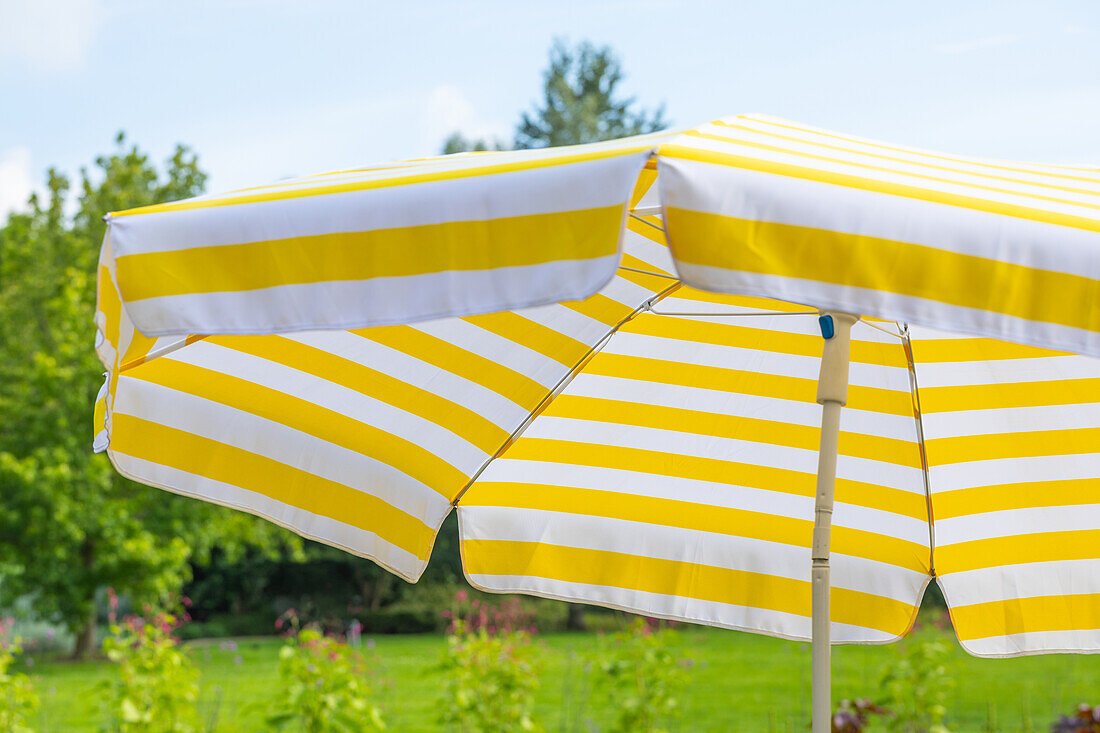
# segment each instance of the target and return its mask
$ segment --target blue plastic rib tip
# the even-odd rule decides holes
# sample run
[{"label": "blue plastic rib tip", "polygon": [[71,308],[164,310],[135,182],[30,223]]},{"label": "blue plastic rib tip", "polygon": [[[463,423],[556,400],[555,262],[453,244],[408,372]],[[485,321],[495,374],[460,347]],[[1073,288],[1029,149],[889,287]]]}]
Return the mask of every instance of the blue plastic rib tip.
[{"label": "blue plastic rib tip", "polygon": [[831,315],[821,315],[819,318],[819,325],[823,338],[827,340],[834,337],[835,333],[834,321]]}]

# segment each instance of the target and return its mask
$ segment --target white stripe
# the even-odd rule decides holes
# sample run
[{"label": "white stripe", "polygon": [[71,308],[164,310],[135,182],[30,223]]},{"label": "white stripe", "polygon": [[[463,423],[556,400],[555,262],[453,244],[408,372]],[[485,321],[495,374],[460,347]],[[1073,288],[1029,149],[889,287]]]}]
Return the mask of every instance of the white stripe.
[{"label": "white stripe", "polygon": [[1100,360],[1074,355],[979,361],[951,362],[919,362],[920,343],[913,343],[919,387],[924,388],[1054,381],[1073,379],[1100,378]]},{"label": "white stripe", "polygon": [[405,277],[380,277],[367,280],[286,285],[254,290],[166,296],[126,302],[126,308],[145,336],[198,333],[211,334],[256,334],[319,329],[348,329],[407,323],[427,319],[501,310],[501,304],[514,309],[565,300],[584,299],[608,282],[618,266],[618,255],[584,260],[563,260],[535,265],[454,272],[431,273]]},{"label": "white stripe", "polygon": [[1100,477],[1100,453],[1085,454],[994,459],[985,461],[974,461],[942,466],[929,466],[929,476],[933,493],[937,493],[981,486],[1074,479],[1094,479]]},{"label": "white stripe", "polygon": [[[629,324],[625,330],[618,332],[601,351],[607,353],[666,360],[681,363],[732,369],[738,369],[817,381],[820,368],[820,356],[805,356],[762,349],[727,346],[697,341],[653,336],[630,331]],[[908,369],[853,362],[850,367],[850,385],[895,389],[909,392]],[[671,318],[642,313],[637,320],[656,318]],[[768,334],[766,330],[760,337],[762,345],[767,343]]]},{"label": "white stripe", "polygon": [[450,503],[445,497],[396,468],[373,458],[281,423],[187,393],[175,391],[161,385],[123,376],[118,381],[115,413],[131,415],[265,457],[282,464],[374,496],[430,526],[435,526],[449,510]]},{"label": "white stripe", "polygon": [[[809,548],[768,541],[596,516],[512,508],[463,506],[462,539],[531,542],[549,545],[624,554],[688,564],[698,564],[718,568],[810,582],[811,552]],[[918,594],[927,576],[890,565],[833,552],[831,586],[916,604]],[[684,568],[684,575],[690,574],[690,568]]]},{"label": "white stripe", "polygon": [[[503,457],[492,462],[463,499],[463,507],[478,506],[478,484],[492,482],[546,485],[551,493],[554,486],[562,486],[621,493],[625,503],[632,496],[645,496],[760,513],[812,522],[814,497],[737,485],[735,476],[731,476],[729,484],[618,469],[515,459]],[[837,501],[833,526],[849,527],[925,545],[928,541],[928,522],[903,515]]]},{"label": "white stripe", "polygon": [[[749,219],[777,221],[795,211],[822,215],[820,228],[919,243],[965,252],[982,242],[990,243],[989,233],[996,230],[1007,236],[1005,243],[1021,242],[1026,246],[1061,236],[1052,232],[1053,225],[898,195],[753,170],[719,162],[702,162],[663,154],[658,160],[658,180],[665,205],[712,212]],[[685,143],[692,148],[859,178],[873,183],[891,184],[1079,217],[1094,218],[1098,215],[1090,199],[1059,191],[1042,194],[1057,200],[1042,200],[1011,184],[982,182],[995,190],[981,190],[963,181],[927,180],[928,171],[895,162],[876,170],[846,162],[809,160],[799,154],[764,150],[732,142],[723,142],[691,137]],[[725,196],[734,179],[737,190],[750,192],[746,197]],[[1063,267],[1049,268],[1049,263],[1041,265],[1044,269],[1062,269],[1079,260],[1062,259]],[[737,203],[747,205],[747,213],[737,213]],[[973,238],[971,243],[958,235],[965,230]],[[856,211],[868,213],[865,224]],[[1069,246],[1075,249],[1079,240],[1069,239]],[[685,191],[689,191],[697,198],[686,198]],[[670,171],[675,171],[675,177],[665,178]]]},{"label": "white stripe", "polygon": [[205,340],[163,358],[194,365],[263,385],[268,388],[332,411],[422,446],[463,473],[470,475],[483,463],[487,455],[464,438],[430,421],[370,396],[346,388],[316,376],[255,356],[216,345]]},{"label": "white stripe", "polygon": [[567,367],[543,354],[475,324],[459,319],[443,319],[419,323],[411,326],[422,332],[506,367],[527,377],[548,388],[555,386],[568,371]]},{"label": "white stripe", "polygon": [[129,255],[350,232],[359,232],[465,221],[478,221],[608,207],[623,203],[629,195],[629,189],[650,153],[646,151],[564,165],[342,192],[191,209],[168,210],[144,214],[112,217],[108,222],[117,258]]},{"label": "white stripe", "polygon": [[939,577],[939,583],[950,596],[953,607],[982,603],[1014,600],[1025,597],[1100,593],[1100,558],[1029,563],[978,569],[946,574]]},{"label": "white stripe", "polygon": [[[822,407],[815,402],[805,402],[753,395],[735,392],[736,385],[730,384],[730,391],[706,388],[705,384],[691,387],[661,383],[659,371],[650,381],[582,373],[573,379],[564,394],[572,396],[625,401],[637,404],[692,410],[708,414],[717,414],[757,419],[815,428],[820,428]],[[845,408],[842,412],[841,427],[843,431],[910,441],[914,443],[914,455],[917,450],[914,418]]]},{"label": "white stripe", "polygon": [[923,414],[922,418],[925,438],[931,439],[1037,431],[1082,429],[1100,427],[1100,404],[1096,403],[1067,405],[1050,405]]},{"label": "white stripe", "polygon": [[1065,630],[1032,632],[1002,636],[994,636],[981,639],[960,640],[960,643],[969,654],[979,657],[1012,657],[1024,655],[1054,653],[1100,653],[1100,630]]},{"label": "white stripe", "polygon": [[608,331],[608,326],[588,316],[558,303],[514,311],[516,314],[533,322],[551,329],[568,337],[585,344],[591,344],[599,340]]},{"label": "white stripe", "polygon": [[[700,132],[722,136],[741,149],[743,143],[757,143],[790,151],[791,155],[808,157],[802,163],[805,167],[818,168],[822,166],[850,166],[851,175],[867,176],[866,167],[889,168],[892,173],[919,178],[912,185],[924,187],[937,187],[948,184],[920,179],[924,176],[947,180],[961,186],[974,187],[973,196],[984,198],[990,195],[982,188],[994,188],[1012,191],[1018,194],[1061,199],[1069,203],[1094,204],[1100,202],[1100,190],[1087,191],[1096,184],[1061,181],[1054,184],[1061,188],[1086,189],[1083,193],[1048,188],[1053,183],[1049,177],[980,169],[976,166],[966,167],[951,167],[929,158],[911,160],[888,151],[858,150],[851,147],[842,150],[826,147],[837,143],[820,143],[782,139],[766,134],[709,125],[699,128]],[[838,163],[815,160],[808,156],[822,156]],[[787,135],[787,131],[775,130],[780,135]],[[884,155],[893,159],[883,161]],[[752,154],[751,149],[742,154]],[[871,171],[872,176],[880,175]]]},{"label": "white stripe", "polygon": [[[777,611],[698,600],[606,586],[564,582],[551,579],[523,576],[476,574],[465,572],[465,576],[472,586],[481,590],[499,593],[524,593],[558,600],[588,603],[653,617],[762,634],[791,640],[810,641],[810,618]],[[832,643],[857,643],[882,644],[896,642],[900,636],[892,636],[873,629],[831,622]]]},{"label": "white stripe", "polygon": [[112,450],[108,454],[119,473],[135,481],[255,514],[292,530],[305,537],[338,547],[354,554],[372,559],[409,581],[414,582],[419,578],[427,564],[412,554],[384,540],[374,533],[276,501],[266,496],[206,478],[117,453]]},{"label": "white stripe", "polygon": [[936,542],[938,547],[944,547],[958,543],[1038,533],[1055,533],[1065,531],[1094,530],[1100,527],[1100,504],[1017,508],[936,520]]},{"label": "white stripe", "polygon": [[[698,435],[677,431],[593,421],[559,418],[544,414],[533,422],[524,434],[525,438],[544,438],[641,449],[665,453],[688,455],[799,471],[816,475],[817,465],[817,450],[792,448],[766,443]],[[921,469],[841,455],[838,459],[837,477],[924,494],[923,475]]]},{"label": "white stripe", "polygon": [[510,433],[528,417],[528,410],[477,382],[452,373],[397,350],[347,331],[314,331],[288,335],[289,338],[380,371],[411,385],[468,408]]}]

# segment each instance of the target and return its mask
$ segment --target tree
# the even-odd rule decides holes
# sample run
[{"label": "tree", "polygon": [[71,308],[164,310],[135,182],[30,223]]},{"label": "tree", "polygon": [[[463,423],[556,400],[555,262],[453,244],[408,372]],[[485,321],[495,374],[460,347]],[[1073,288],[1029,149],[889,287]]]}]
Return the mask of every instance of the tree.
[{"label": "tree", "polygon": [[581,144],[659,131],[667,126],[663,105],[650,112],[637,109],[635,97],[622,98],[617,96],[616,88],[623,78],[620,62],[609,46],[597,47],[585,40],[572,49],[559,39],[551,48],[548,68],[544,73],[542,104],[532,112],[523,113],[515,135],[514,146],[519,149]]},{"label": "tree", "polygon": [[480,152],[492,150],[496,151],[508,149],[505,145],[497,139],[490,143],[485,138],[471,139],[467,139],[461,132],[454,132],[447,138],[441,150],[442,154],[447,155],[462,152]]},{"label": "tree", "polygon": [[91,454],[92,412],[103,371],[93,351],[96,266],[106,212],[196,195],[206,182],[193,152],[178,146],[163,177],[136,147],[127,147],[120,133],[116,152],[96,160],[97,176],[82,170],[76,214],[70,219],[65,213],[70,182],[56,171],[49,171],[45,201],[32,197],[28,213],[12,215],[0,232],[0,318],[4,331],[0,351],[5,376],[0,385],[0,523],[0,601],[6,604],[25,595],[39,614],[68,626],[77,635],[76,654],[81,657],[93,648],[96,622],[94,601],[96,590],[108,585],[140,602],[156,600],[178,590],[190,572],[188,560],[204,558],[215,544],[233,549],[252,544],[273,548],[292,540],[286,531],[246,515],[135,484],[115,473],[104,456]]}]

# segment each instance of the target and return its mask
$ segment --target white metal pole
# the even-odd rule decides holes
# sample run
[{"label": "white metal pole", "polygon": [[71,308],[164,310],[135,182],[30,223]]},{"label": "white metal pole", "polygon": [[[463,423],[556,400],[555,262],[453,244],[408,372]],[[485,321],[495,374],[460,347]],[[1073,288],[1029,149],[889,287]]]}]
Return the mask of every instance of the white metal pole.
[{"label": "white metal pole", "polygon": [[849,369],[850,331],[859,316],[838,312],[823,312],[819,319],[824,343],[818,386],[817,401],[823,406],[815,505],[815,515],[812,546],[812,671],[812,733],[830,733],[832,712],[831,681],[829,546],[838,445],[840,412],[847,400]]}]

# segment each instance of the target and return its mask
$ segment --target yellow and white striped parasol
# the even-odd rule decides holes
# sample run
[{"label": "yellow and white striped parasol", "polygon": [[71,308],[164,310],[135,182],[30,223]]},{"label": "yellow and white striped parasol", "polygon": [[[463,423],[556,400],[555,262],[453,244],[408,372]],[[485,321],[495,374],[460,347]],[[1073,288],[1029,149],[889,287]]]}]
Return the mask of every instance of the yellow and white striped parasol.
[{"label": "yellow and white striped parasol", "polygon": [[[112,215],[101,259],[98,350],[109,372],[97,411],[97,442],[122,473],[140,482],[258,514],[302,534],[376,561],[410,582],[420,577],[442,519],[457,505],[465,573],[477,587],[587,602],[668,618],[823,642],[884,643],[908,632],[929,579],[940,583],[962,645],[980,657],[1100,649],[1100,193],[1098,170],[974,160],[857,140],[758,115],[721,120],[690,131],[564,149],[453,156],[320,176]],[[828,710],[827,655],[815,652],[815,715]]]}]

